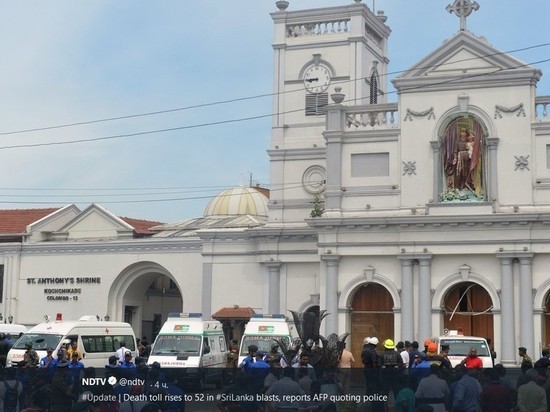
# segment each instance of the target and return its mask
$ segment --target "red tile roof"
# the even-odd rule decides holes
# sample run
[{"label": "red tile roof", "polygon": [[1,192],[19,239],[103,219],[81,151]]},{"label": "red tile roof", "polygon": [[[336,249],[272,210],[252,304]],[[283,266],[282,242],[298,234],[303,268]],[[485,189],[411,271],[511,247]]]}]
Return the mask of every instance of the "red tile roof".
[{"label": "red tile roof", "polygon": [[251,307],[245,307],[234,306],[232,307],[225,307],[212,314],[212,318],[217,320],[236,319],[250,319],[255,312]]},{"label": "red tile roof", "polygon": [[157,231],[152,231],[148,229],[152,228],[152,227],[164,224],[163,222],[151,221],[139,219],[130,218],[126,217],[119,217],[121,219],[134,228],[136,234],[145,235],[151,235],[157,233]]},{"label": "red tile roof", "polygon": [[[46,208],[42,209],[0,209],[0,234],[8,234],[25,233],[28,225],[33,223],[61,209],[62,208]],[[163,222],[153,221],[123,217],[120,218],[134,228],[137,235],[150,235],[156,233],[156,231],[150,231],[149,228],[163,224]]]},{"label": "red tile roof", "polygon": [[37,221],[59,210],[61,208],[46,208],[42,209],[10,209],[0,210],[0,233],[7,234],[24,233],[28,225]]}]

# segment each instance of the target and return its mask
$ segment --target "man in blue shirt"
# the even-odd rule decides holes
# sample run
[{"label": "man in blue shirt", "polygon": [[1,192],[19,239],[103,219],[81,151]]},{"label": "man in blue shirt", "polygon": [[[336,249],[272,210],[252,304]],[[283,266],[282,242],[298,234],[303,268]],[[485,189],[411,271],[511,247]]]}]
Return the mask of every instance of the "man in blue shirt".
[{"label": "man in blue shirt", "polygon": [[120,367],[123,368],[136,368],[136,366],[132,361],[132,354],[129,350],[125,352],[124,360],[120,363]]},{"label": "man in blue shirt", "polygon": [[248,372],[248,370],[255,360],[255,354],[258,350],[257,346],[252,344],[248,346],[248,354],[243,360],[239,366],[241,368],[246,372]]},{"label": "man in blue shirt", "polygon": [[270,371],[270,365],[264,361],[264,353],[258,350],[255,355],[256,361],[251,365],[247,372],[249,377],[252,389],[256,393],[260,393],[263,391],[265,378],[266,378]]},{"label": "man in blue shirt", "polygon": [[47,350],[47,355],[40,360],[39,365],[40,368],[55,368],[57,364],[57,359],[53,358],[53,348],[49,347]]}]

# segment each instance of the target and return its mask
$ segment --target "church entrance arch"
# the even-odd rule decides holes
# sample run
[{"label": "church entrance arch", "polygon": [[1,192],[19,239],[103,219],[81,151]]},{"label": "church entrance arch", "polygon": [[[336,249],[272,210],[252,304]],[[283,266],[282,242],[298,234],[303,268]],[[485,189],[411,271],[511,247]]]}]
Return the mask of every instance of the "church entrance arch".
[{"label": "church entrance arch", "polygon": [[130,323],[135,331],[137,337],[145,336],[151,344],[170,312],[181,312],[183,307],[183,299],[179,288],[172,274],[162,266],[153,262],[140,262],[126,267],[117,277],[110,288],[108,313],[112,320],[123,321]]},{"label": "church entrance arch", "polygon": [[472,282],[462,282],[451,287],[445,296],[443,305],[444,307],[444,328],[451,330],[462,330],[464,335],[484,337],[493,340],[494,336],[493,326],[494,324],[492,310],[493,309],[492,300],[488,292],[479,284]]},{"label": "church entrance arch", "polygon": [[361,285],[354,294],[351,303],[351,350],[356,360],[357,365],[361,367],[361,354],[363,346],[363,339],[366,337],[377,337],[381,343],[385,338],[393,338],[394,332],[394,314],[393,310],[394,304],[391,294],[383,285],[371,282]]},{"label": "church entrance arch", "polygon": [[548,347],[550,344],[550,290],[546,295],[544,300],[543,313],[544,315],[543,320],[542,331],[543,329],[542,338],[542,347]]}]

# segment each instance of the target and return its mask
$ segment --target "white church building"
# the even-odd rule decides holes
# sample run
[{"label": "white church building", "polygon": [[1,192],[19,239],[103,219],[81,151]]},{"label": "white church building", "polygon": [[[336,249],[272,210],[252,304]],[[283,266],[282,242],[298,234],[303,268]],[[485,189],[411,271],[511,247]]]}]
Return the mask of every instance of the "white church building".
[{"label": "white church building", "polygon": [[517,365],[517,346],[525,346],[534,357],[550,340],[550,95],[536,95],[541,71],[499,50],[467,29],[467,19],[480,7],[475,1],[455,0],[447,8],[457,16],[458,32],[391,82],[399,95],[396,103],[388,103],[388,28],[384,13],[374,13],[365,3],[309,10],[293,10],[286,1],[277,1],[272,17],[274,24],[274,85],[272,138],[268,149],[271,171],[269,200],[260,188],[240,187],[223,192],[208,204],[203,217],[169,224],[124,219],[95,204],[82,211],[73,205],[23,217],[23,211],[2,211],[0,219],[21,218],[26,224],[17,230],[0,222],[1,313],[18,323],[33,324],[62,311],[66,318],[92,314],[131,322],[138,335],[154,335],[170,311],[199,312],[222,320],[231,337],[239,337],[238,329],[251,313],[284,313],[324,309],[330,314],[323,323],[323,334],[351,332],[351,347],[357,358],[365,336],[423,341],[447,328],[492,339],[499,363]]}]

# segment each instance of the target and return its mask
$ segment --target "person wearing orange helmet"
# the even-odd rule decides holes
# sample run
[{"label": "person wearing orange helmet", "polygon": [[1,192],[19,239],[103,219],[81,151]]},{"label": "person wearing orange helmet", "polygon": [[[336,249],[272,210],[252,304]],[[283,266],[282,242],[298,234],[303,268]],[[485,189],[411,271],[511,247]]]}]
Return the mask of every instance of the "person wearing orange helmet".
[{"label": "person wearing orange helmet", "polygon": [[432,342],[433,341],[429,338],[426,338],[424,342],[424,350],[423,352],[427,355],[429,347],[429,346]]}]

